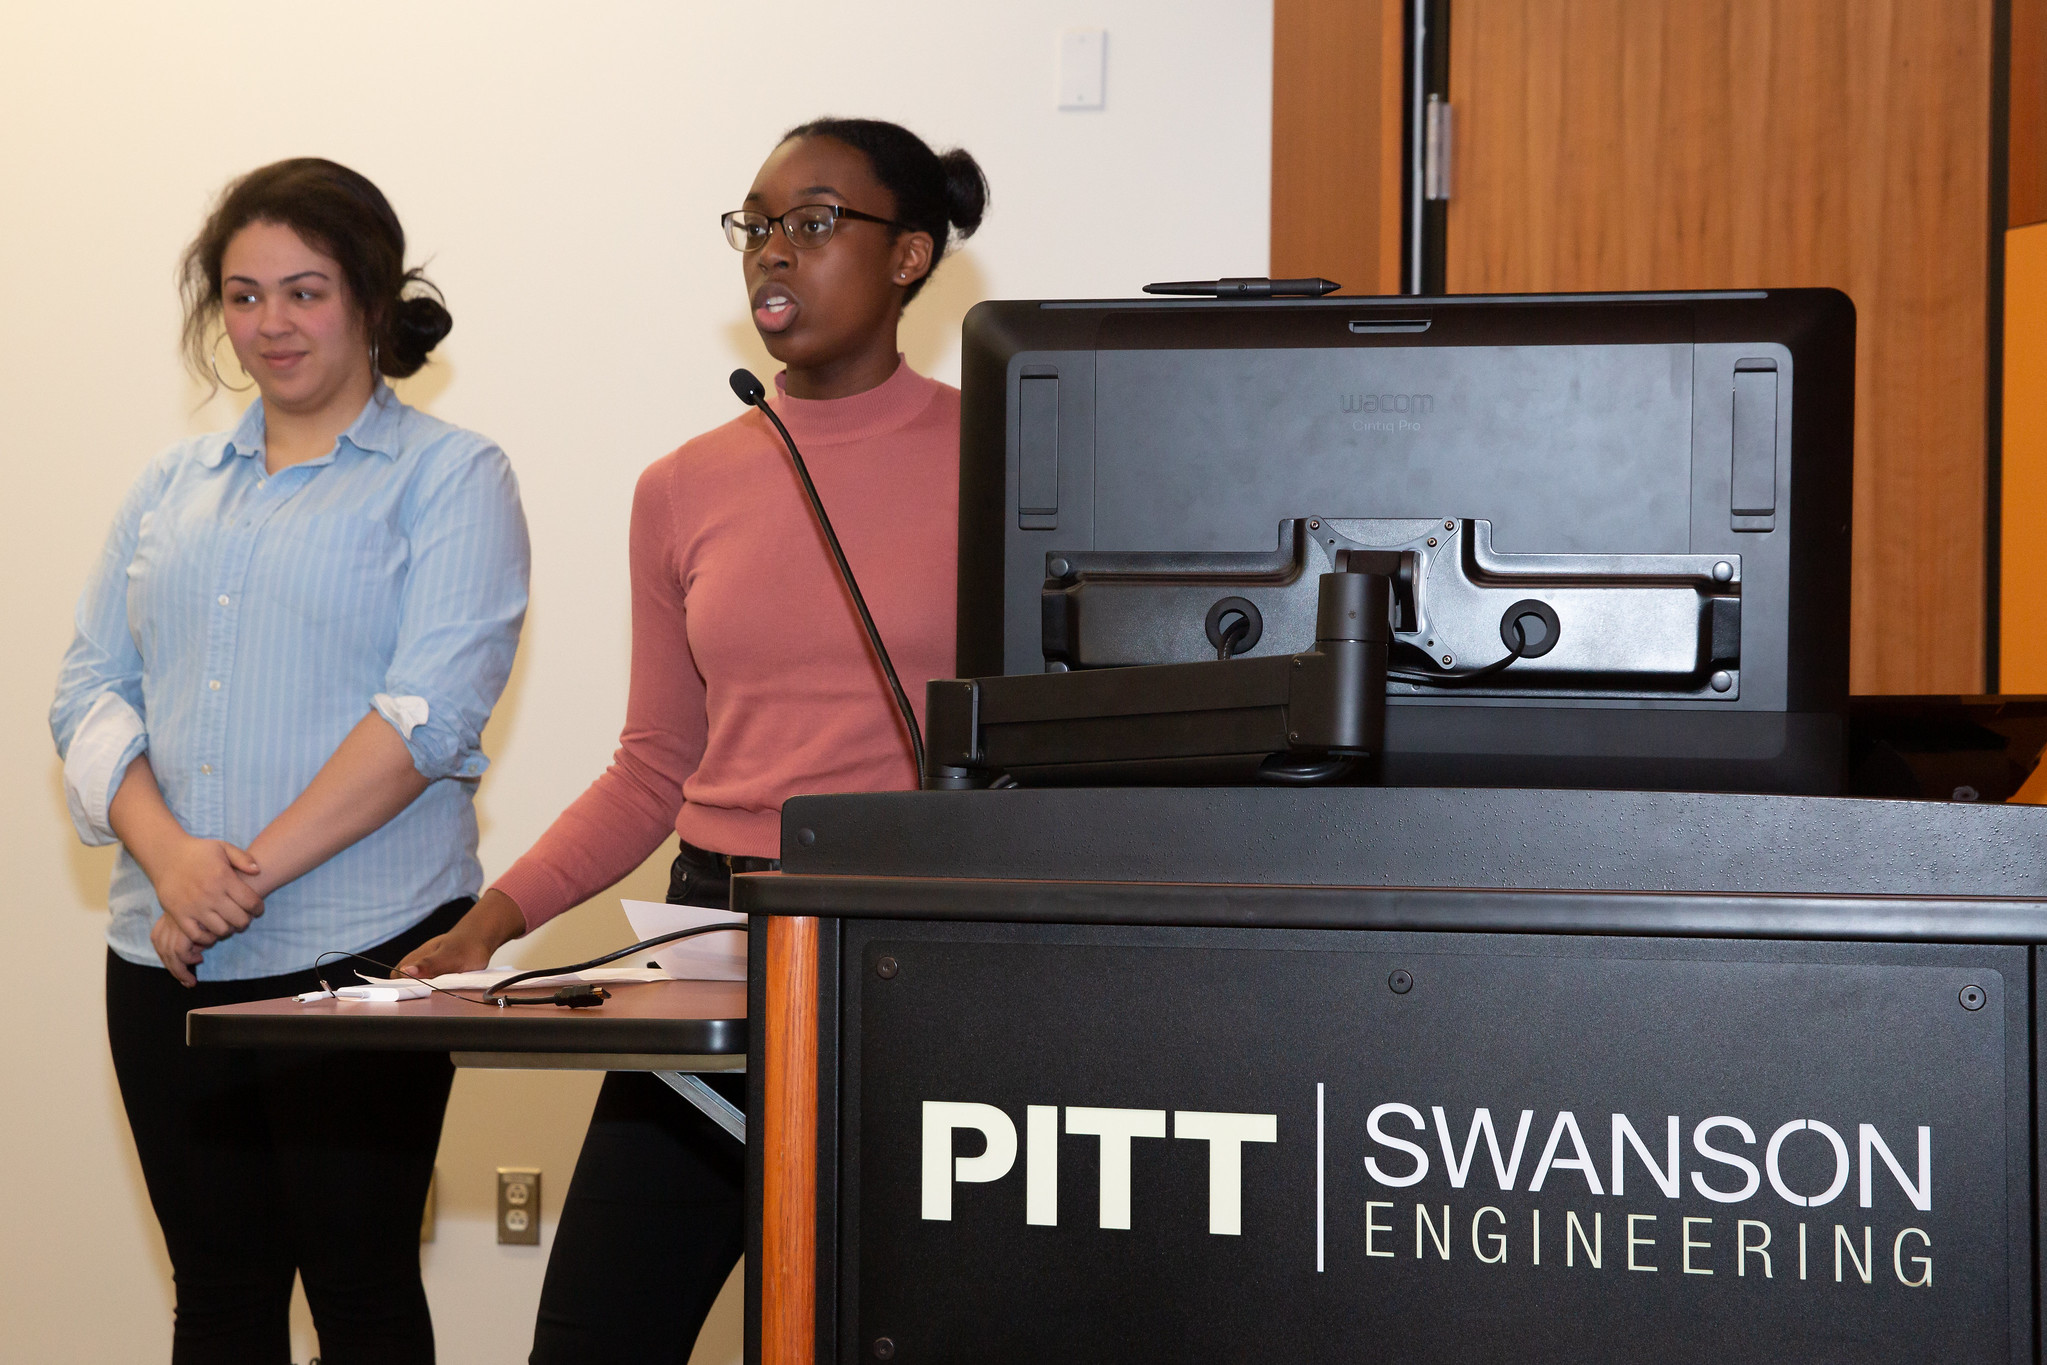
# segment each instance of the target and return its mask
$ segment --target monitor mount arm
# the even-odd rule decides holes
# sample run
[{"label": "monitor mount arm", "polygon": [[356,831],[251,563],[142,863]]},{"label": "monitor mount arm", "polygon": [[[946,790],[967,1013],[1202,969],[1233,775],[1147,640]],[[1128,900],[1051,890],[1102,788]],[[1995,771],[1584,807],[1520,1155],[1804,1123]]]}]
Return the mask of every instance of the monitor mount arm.
[{"label": "monitor mount arm", "polygon": [[1281,522],[1275,552],[1049,552],[1041,604],[1045,674],[932,681],[927,692],[927,787],[1193,781],[1310,783],[1367,780],[1383,747],[1387,695],[1559,696],[1733,701],[1740,697],[1740,556],[1731,555],[1509,554],[1495,551],[1484,519],[1358,519],[1307,517]]}]

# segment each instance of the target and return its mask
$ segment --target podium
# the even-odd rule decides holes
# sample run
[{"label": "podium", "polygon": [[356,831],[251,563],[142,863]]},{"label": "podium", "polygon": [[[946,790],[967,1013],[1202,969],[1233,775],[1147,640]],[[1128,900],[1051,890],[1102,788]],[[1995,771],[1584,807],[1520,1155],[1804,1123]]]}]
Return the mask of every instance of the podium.
[{"label": "podium", "polygon": [[756,916],[750,1065],[760,1117],[749,1250],[750,1353],[762,1362],[1146,1360],[2034,1360],[2037,1353],[2036,945],[2047,944],[2047,811],[2034,807],[1737,795],[1517,790],[1188,788],[981,791],[798,798],[784,808],[783,872],[735,878],[734,907]]}]

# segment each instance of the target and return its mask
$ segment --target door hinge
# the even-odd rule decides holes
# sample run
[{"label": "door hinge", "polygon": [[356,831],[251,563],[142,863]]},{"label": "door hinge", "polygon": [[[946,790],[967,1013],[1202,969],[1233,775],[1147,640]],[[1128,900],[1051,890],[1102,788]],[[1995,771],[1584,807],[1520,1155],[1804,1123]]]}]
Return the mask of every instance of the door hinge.
[{"label": "door hinge", "polygon": [[1453,109],[1450,103],[1436,93],[1427,96],[1424,126],[1424,199],[1431,201],[1448,201],[1452,196]]}]

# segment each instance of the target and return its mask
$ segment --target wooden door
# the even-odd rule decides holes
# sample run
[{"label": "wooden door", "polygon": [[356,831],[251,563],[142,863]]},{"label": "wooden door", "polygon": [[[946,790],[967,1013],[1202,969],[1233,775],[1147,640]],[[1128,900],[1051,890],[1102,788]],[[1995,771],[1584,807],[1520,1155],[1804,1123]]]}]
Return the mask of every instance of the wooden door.
[{"label": "wooden door", "polygon": [[2007,233],[2005,307],[2001,613],[2000,690],[2016,693],[2047,693],[2047,220],[2014,227]]},{"label": "wooden door", "polygon": [[1449,212],[1448,279],[1451,292],[1831,285],[1849,293],[1859,309],[1852,684],[1857,692],[1977,692],[1984,686],[1992,0],[1456,0],[1450,47],[1460,167]]},{"label": "wooden door", "polygon": [[2047,0],[2010,0],[2007,230],[2005,252],[2003,406],[2001,469],[2000,691],[2015,693],[2047,693]]},{"label": "wooden door", "polygon": [[1325,277],[1337,280],[1348,294],[1398,293],[1401,240],[1401,137],[1403,0],[1275,0],[1274,80],[1270,274],[1276,278]]},{"label": "wooden door", "polygon": [[[1456,155],[1446,237],[1450,293],[1832,285],[1850,294],[1859,309],[1852,688],[1859,692],[1971,692],[1983,689],[1986,640],[1993,0],[1453,0],[1449,38]],[[1335,195],[1281,172],[1281,131],[1313,123],[1287,106],[1309,97],[1290,73],[1275,71],[1274,264],[1305,265],[1279,231]],[[1320,111],[1350,136],[1378,107]],[[1315,0],[1282,0],[1275,13],[1282,26],[1317,8]],[[1398,164],[1380,168],[1380,193],[1398,196]],[[1276,54],[1299,46],[1276,33]],[[1380,59],[1360,46],[1360,66]]]}]

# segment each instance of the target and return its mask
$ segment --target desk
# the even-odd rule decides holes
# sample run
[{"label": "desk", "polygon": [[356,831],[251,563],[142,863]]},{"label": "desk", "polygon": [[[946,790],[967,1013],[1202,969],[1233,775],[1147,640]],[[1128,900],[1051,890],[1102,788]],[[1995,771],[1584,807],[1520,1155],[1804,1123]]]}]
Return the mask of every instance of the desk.
[{"label": "desk", "polygon": [[760,1286],[748,1285],[765,1363],[1224,1359],[2038,1361],[2034,1271],[2042,1241],[2039,1062],[2047,1031],[2037,987],[2047,955],[2047,808],[1698,794],[1362,788],[1003,791],[797,798],[784,807],[783,872],[735,878],[733,902],[766,936],[761,1072]]},{"label": "desk", "polygon": [[747,982],[672,981],[618,985],[602,1007],[579,1009],[528,1006],[491,1008],[437,993],[419,1000],[390,1003],[324,1000],[302,1004],[289,998],[194,1010],[187,1015],[188,1046],[450,1052],[455,1065],[475,1068],[636,1070],[653,1072],[741,1141],[745,1141],[746,1117],[695,1077],[701,1072],[745,1071],[748,1045]]}]

